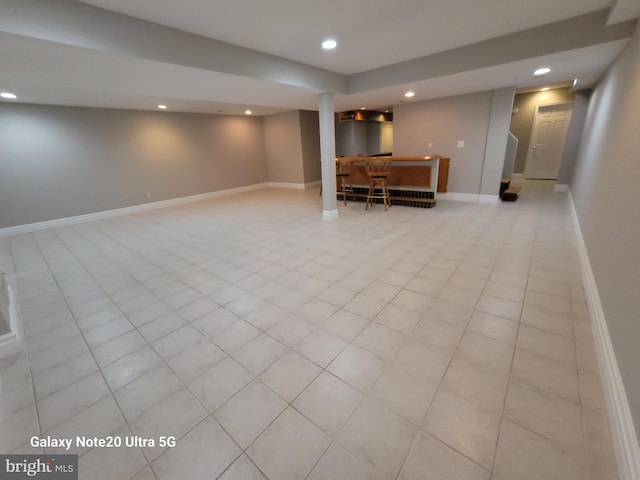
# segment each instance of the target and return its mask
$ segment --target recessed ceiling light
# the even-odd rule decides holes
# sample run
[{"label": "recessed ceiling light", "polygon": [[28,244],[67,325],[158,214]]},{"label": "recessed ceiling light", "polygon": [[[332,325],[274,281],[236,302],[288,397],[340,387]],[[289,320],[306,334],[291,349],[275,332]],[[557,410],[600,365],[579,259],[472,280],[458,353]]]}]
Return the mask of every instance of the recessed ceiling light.
[{"label": "recessed ceiling light", "polygon": [[337,47],[337,43],[336,40],[332,39],[328,39],[322,42],[322,48],[326,50],[330,50],[335,48]]},{"label": "recessed ceiling light", "polygon": [[161,104],[157,106],[158,109],[162,109],[163,110],[168,108],[167,105]]},{"label": "recessed ceiling light", "polygon": [[0,95],[0,97],[7,99],[15,99],[18,97],[14,94],[9,92],[1,92]]},{"label": "recessed ceiling light", "polygon": [[366,110],[366,107],[361,107],[360,110]]},{"label": "recessed ceiling light", "polygon": [[251,115],[252,113],[252,111],[248,109],[245,111],[246,116],[247,115]]},{"label": "recessed ceiling light", "polygon": [[543,92],[547,91],[551,88],[547,87],[543,87],[545,88],[541,88],[540,91]]},{"label": "recessed ceiling light", "polygon": [[578,80],[576,77],[573,81],[572,86],[572,88],[575,88],[577,84]]},{"label": "recessed ceiling light", "polygon": [[415,92],[411,91],[409,91],[404,94],[405,97],[410,98],[415,96]]},{"label": "recessed ceiling light", "polygon": [[547,67],[543,67],[536,70],[535,69],[534,76],[541,76],[545,75],[551,71],[551,69]]}]

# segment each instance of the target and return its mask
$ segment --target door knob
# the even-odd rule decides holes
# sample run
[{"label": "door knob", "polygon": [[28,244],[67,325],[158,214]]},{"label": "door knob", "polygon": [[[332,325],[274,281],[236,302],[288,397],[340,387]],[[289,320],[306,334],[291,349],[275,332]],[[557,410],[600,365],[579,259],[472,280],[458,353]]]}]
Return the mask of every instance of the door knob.
[{"label": "door knob", "polygon": [[536,149],[536,145],[534,145],[533,144],[532,149]]}]

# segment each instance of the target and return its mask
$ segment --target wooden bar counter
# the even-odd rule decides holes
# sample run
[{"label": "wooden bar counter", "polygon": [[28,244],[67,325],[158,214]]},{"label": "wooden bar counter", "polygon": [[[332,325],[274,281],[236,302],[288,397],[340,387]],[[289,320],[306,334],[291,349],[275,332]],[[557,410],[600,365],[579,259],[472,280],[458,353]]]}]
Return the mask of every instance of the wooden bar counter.
[{"label": "wooden bar counter", "polygon": [[[376,161],[385,161],[391,163],[391,170],[388,181],[392,204],[430,208],[436,204],[436,195],[438,191],[446,191],[446,180],[439,175],[440,164],[446,162],[447,170],[449,158],[445,159],[439,155],[432,155],[428,156],[382,156],[378,157],[366,156],[337,157],[336,162],[346,162],[352,165],[349,180],[354,190],[354,199],[358,201],[364,201],[368,189],[369,181],[366,168],[367,162]],[[445,190],[441,188],[439,177],[444,183]],[[344,183],[349,183],[346,179]]]}]

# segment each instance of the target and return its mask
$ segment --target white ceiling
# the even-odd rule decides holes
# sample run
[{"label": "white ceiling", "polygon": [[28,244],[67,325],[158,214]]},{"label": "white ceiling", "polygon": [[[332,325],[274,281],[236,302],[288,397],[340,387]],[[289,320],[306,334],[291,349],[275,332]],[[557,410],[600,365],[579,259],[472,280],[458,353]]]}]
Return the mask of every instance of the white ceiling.
[{"label": "white ceiling", "polygon": [[[258,116],[295,108],[315,109],[323,78],[343,80],[348,85],[352,74],[378,69],[410,60],[424,58],[438,66],[448,65],[448,51],[608,8],[613,0],[398,0],[326,0],[322,3],[311,0],[181,0],[85,0],[81,3],[68,0],[0,0],[0,80],[0,90],[14,91],[22,102],[115,108],[154,109],[158,103],[168,104],[171,110],[210,113],[240,114],[249,107]],[[334,90],[336,110],[389,107],[404,100],[402,94],[411,87],[417,93],[413,101],[511,86],[519,88],[578,79],[581,87],[591,86],[626,44],[626,38],[606,38],[591,40],[565,48],[531,49],[531,56],[523,49],[517,60],[494,61],[482,66],[459,67],[452,73],[419,76],[409,81],[385,81],[383,87],[352,94],[340,88]],[[107,13],[83,3],[253,50],[249,68],[244,50],[231,51],[235,63],[230,68],[208,59],[222,44],[204,39],[202,51],[169,52],[165,57],[159,44],[157,55],[148,53],[167,30],[122,16],[110,16],[107,20],[117,22],[120,37],[129,30],[150,45],[147,50],[119,45],[118,39],[96,29],[93,39],[90,20],[99,26]],[[626,18],[640,15],[623,0],[610,17]],[[333,36],[340,45],[330,53],[319,48],[322,39]],[[545,79],[533,79],[532,70],[546,64],[553,70]],[[289,67],[305,78],[318,77],[318,81],[291,81]],[[282,75],[272,73],[279,60],[271,56],[292,61],[284,64]]]}]

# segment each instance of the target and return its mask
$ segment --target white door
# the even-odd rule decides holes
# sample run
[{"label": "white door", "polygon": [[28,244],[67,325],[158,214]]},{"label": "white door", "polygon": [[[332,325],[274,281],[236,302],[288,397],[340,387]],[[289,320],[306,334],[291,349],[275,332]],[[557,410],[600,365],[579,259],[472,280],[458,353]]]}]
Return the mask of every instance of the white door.
[{"label": "white door", "polygon": [[536,111],[529,149],[525,167],[525,178],[532,179],[557,179],[559,169],[562,158],[571,112],[571,104],[560,104],[562,105],[539,106]]}]

